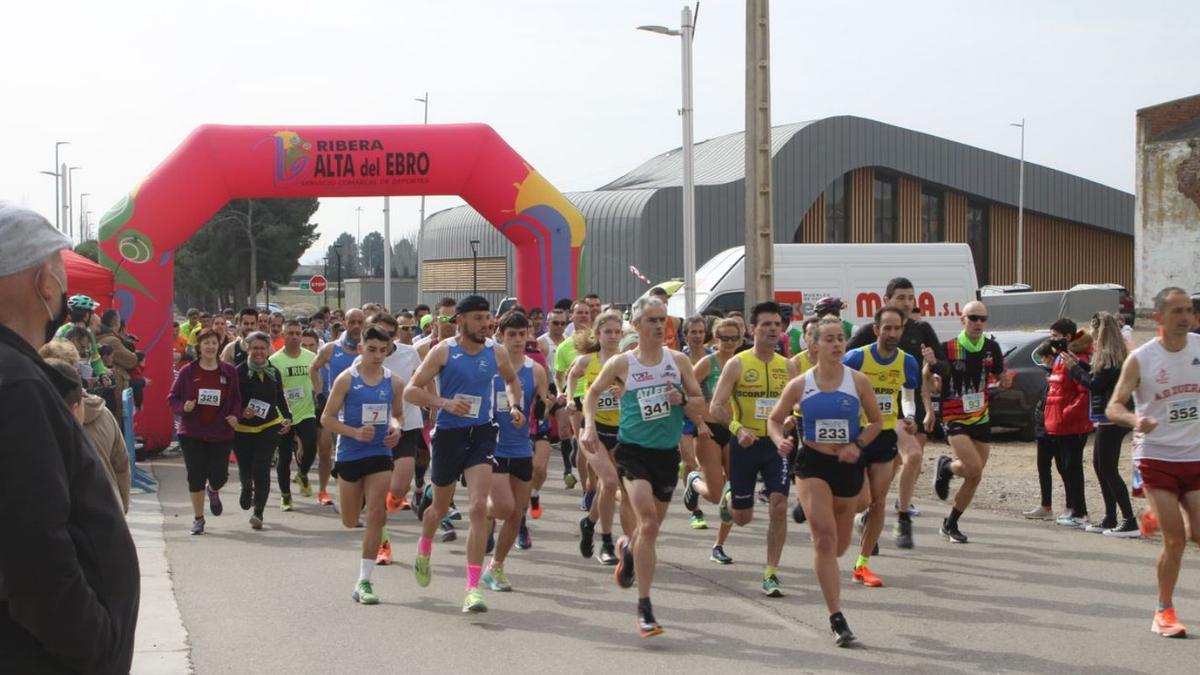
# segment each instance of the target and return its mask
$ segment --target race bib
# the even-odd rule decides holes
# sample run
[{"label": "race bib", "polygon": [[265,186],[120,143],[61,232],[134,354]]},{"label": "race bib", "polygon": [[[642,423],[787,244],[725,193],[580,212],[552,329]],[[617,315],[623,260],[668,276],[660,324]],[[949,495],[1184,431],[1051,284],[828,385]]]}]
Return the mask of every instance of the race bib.
[{"label": "race bib", "polygon": [[965,394],[962,398],[962,405],[964,413],[975,413],[983,410],[985,403],[985,394],[981,392]]},{"label": "race bib", "polygon": [[889,394],[877,394],[877,400],[880,412],[884,417],[893,415],[895,406],[895,400],[893,395]]},{"label": "race bib", "polygon": [[255,417],[262,418],[266,418],[270,410],[271,405],[261,400],[251,398],[248,403],[247,406],[253,413]]},{"label": "race bib", "polygon": [[219,407],[221,403],[221,397],[222,393],[220,389],[212,389],[200,388],[197,399],[197,405]]},{"label": "race bib", "polygon": [[839,443],[844,444],[849,442],[849,421],[842,419],[817,419],[815,423],[816,442],[829,443]]},{"label": "race bib", "polygon": [[361,404],[362,425],[382,425],[388,423],[389,413],[389,405],[386,403],[374,403],[370,404]]},{"label": "race bib", "polygon": [[501,391],[496,393],[496,406],[497,412],[507,412],[510,410],[510,406],[507,391]]},{"label": "race bib", "polygon": [[767,420],[778,399],[772,399],[760,398],[755,400],[755,404],[754,415],[755,419],[763,420]]},{"label": "race bib", "polygon": [[305,389],[302,385],[298,387],[292,387],[285,389],[285,396],[289,403],[300,400],[304,397]]},{"label": "race bib", "polygon": [[667,397],[667,391],[665,390],[654,392],[643,390],[638,394],[638,401],[641,418],[644,422],[666,418],[671,414],[671,407]]},{"label": "race bib", "polygon": [[1193,398],[1175,401],[1169,403],[1167,423],[1171,426],[1187,425],[1200,421],[1200,399]]},{"label": "race bib", "polygon": [[478,418],[481,410],[482,398],[483,397],[459,393],[454,396],[454,400],[458,400],[467,401],[470,405],[470,409],[465,416],[466,417]]},{"label": "race bib", "polygon": [[611,411],[615,411],[619,410],[619,400],[610,391],[601,394],[598,399],[598,411],[604,412]]}]

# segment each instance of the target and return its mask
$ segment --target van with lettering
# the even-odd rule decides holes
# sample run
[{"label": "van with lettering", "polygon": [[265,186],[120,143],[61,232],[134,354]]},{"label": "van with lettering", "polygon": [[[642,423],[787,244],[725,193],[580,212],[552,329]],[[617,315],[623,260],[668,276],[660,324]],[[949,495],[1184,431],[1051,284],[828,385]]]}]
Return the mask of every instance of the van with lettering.
[{"label": "van with lettering", "polygon": [[[870,320],[883,303],[882,297],[888,281],[896,277],[906,277],[914,284],[919,316],[930,323],[942,339],[950,339],[961,330],[960,318],[963,306],[975,299],[978,286],[971,250],[966,243],[932,243],[928,244],[774,244],[774,295],[776,301],[795,306],[800,316],[812,316],[818,299],[828,296],[841,298],[847,304],[841,316],[857,324]],[[744,309],[744,246],[723,250],[697,269],[696,306],[698,312],[713,307],[726,311]],[[684,292],[681,288],[669,298],[668,311],[673,316],[684,317]]]}]

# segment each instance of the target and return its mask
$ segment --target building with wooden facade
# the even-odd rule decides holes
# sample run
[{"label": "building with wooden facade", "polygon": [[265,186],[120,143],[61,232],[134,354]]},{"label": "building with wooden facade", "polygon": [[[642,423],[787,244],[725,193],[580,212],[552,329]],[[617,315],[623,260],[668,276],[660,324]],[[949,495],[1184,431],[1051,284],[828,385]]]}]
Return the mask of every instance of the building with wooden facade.
[{"label": "building with wooden facade", "polygon": [[[842,116],[774,127],[772,140],[774,224],[777,242],[823,243],[964,242],[970,245],[981,285],[1016,282],[1019,162],[1013,158],[941,138],[858,117]],[[1052,169],[1026,162],[1024,209],[1024,281],[1038,290],[1062,289],[1077,283],[1115,282],[1134,289],[1134,195]],[[628,269],[632,264],[653,280],[682,276],[681,152],[678,148],[651,159],[625,175],[591,192],[566,193],[587,222],[587,287],[609,300],[628,301],[646,288]],[[479,290],[497,300],[513,289],[511,244],[469,206],[434,213],[423,223],[419,237],[420,297],[425,301],[471,289],[471,240],[479,240]],[[697,265],[723,249],[741,244],[744,236],[744,133],[735,133],[695,144]]]}]

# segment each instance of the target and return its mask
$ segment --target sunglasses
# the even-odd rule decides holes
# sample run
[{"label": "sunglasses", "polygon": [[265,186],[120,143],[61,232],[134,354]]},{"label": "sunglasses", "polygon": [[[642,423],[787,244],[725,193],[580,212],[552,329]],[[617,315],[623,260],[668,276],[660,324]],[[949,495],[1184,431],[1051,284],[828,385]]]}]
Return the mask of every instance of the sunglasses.
[{"label": "sunglasses", "polygon": [[412,325],[402,325],[398,327],[398,330],[406,331],[410,331],[414,330],[414,326]]},{"label": "sunglasses", "polygon": [[966,317],[968,321],[985,323],[989,320],[987,315],[979,315],[971,314]]},{"label": "sunglasses", "polygon": [[455,318],[451,316],[442,315],[437,316],[437,321],[444,323],[452,322]]},{"label": "sunglasses", "polygon": [[557,326],[563,326],[567,325],[567,322],[563,321],[552,321],[551,320],[550,325]]},{"label": "sunglasses", "polygon": [[733,335],[722,335],[717,337],[719,341],[726,342],[735,342],[741,339],[739,336]]}]

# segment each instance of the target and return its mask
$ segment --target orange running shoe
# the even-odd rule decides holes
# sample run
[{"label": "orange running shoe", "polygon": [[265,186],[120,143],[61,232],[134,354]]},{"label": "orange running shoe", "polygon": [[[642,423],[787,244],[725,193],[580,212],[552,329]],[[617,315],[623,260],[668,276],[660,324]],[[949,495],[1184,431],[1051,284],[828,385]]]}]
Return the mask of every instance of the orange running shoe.
[{"label": "orange running shoe", "polygon": [[1157,518],[1152,511],[1148,510],[1139,515],[1139,526],[1142,536],[1149,537],[1153,535],[1158,528]]},{"label": "orange running shoe", "polygon": [[393,513],[398,512],[403,501],[403,499],[396,499],[389,490],[386,497],[386,511]]},{"label": "orange running shoe", "polygon": [[389,542],[383,542],[379,548],[376,560],[376,565],[390,565],[392,562],[392,550]]},{"label": "orange running shoe", "polygon": [[412,507],[409,501],[403,496],[399,501],[399,509],[403,511],[410,510]]},{"label": "orange running shoe", "polygon": [[1186,638],[1186,628],[1178,622],[1174,608],[1169,608],[1155,612],[1151,628],[1152,632],[1164,637],[1179,638]]},{"label": "orange running shoe", "polygon": [[537,497],[531,497],[529,515],[534,519],[539,519],[542,515],[543,511],[540,500],[540,495]]},{"label": "orange running shoe", "polygon": [[852,578],[854,582],[861,583],[865,586],[870,587],[879,587],[883,586],[882,580],[872,573],[867,566],[854,568]]},{"label": "orange running shoe", "polygon": [[320,491],[318,497],[319,503],[323,505],[331,506],[335,503],[327,491]]}]

